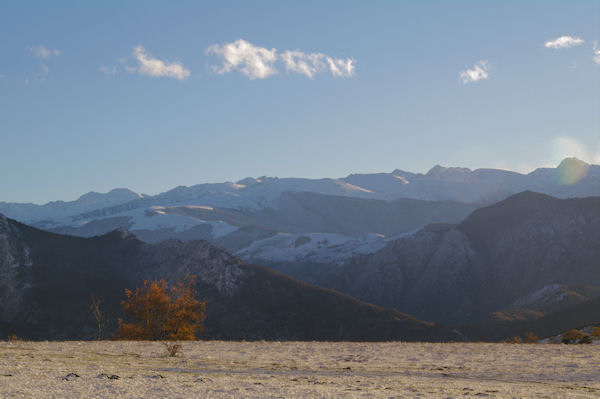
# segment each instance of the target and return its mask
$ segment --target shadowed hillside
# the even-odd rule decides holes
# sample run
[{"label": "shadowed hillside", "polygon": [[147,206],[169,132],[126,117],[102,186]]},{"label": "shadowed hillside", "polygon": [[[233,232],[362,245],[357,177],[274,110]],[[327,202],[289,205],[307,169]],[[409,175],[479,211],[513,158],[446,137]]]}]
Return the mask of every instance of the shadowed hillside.
[{"label": "shadowed hillside", "polygon": [[94,238],[79,238],[46,232],[0,217],[0,295],[2,299],[0,335],[14,334],[30,339],[86,339],[93,335],[93,324],[87,306],[91,293],[104,298],[107,312],[113,324],[119,312],[119,301],[124,298],[123,289],[140,285],[144,278],[164,278],[172,283],[188,274],[196,275],[198,297],[207,303],[206,338],[233,339],[360,340],[439,340],[458,339],[450,329],[422,322],[404,314],[365,303],[334,291],[308,285],[262,267],[244,264],[224,251],[205,241],[182,242],[171,240],[158,244],[146,244],[126,232],[114,232]]}]

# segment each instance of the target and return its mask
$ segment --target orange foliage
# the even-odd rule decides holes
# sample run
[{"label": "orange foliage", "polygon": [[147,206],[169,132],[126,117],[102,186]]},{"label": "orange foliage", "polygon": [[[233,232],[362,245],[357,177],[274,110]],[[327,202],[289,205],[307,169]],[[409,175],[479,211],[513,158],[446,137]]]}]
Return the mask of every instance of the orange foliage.
[{"label": "orange foliage", "polygon": [[138,287],[133,291],[125,289],[127,300],[121,302],[123,311],[133,322],[125,323],[119,318],[119,334],[121,338],[135,340],[195,340],[198,333],[202,332],[205,315],[205,303],[197,301],[194,297],[194,276],[188,276],[182,281],[169,287],[165,280],[155,281],[145,280],[142,287]]},{"label": "orange foliage", "polygon": [[524,342],[527,343],[536,343],[539,341],[539,337],[532,332],[527,332],[524,336]]}]

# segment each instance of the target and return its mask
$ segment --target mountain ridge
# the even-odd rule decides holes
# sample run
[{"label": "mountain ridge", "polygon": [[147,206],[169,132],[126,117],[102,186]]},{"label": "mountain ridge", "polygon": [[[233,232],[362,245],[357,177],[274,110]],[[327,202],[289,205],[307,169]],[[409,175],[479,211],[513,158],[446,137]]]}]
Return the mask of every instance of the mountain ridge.
[{"label": "mountain ridge", "polygon": [[[520,186],[533,184],[522,180],[529,177],[544,176],[550,171],[552,175],[573,173],[577,179],[591,178],[595,180],[594,190],[599,189],[600,166],[588,164],[576,158],[566,158],[555,168],[539,168],[527,174],[502,169],[480,168],[472,170],[468,168],[435,166],[426,173],[413,173],[396,169],[390,173],[356,173],[340,178],[329,178],[315,179],[264,177],[257,178],[247,177],[236,182],[208,183],[177,187],[155,195],[138,194],[126,188],[115,188],[106,193],[89,192],[72,201],[52,201],[42,205],[30,203],[0,202],[0,212],[14,218],[15,208],[24,207],[32,209],[40,209],[58,206],[64,207],[75,206],[77,213],[73,212],[68,216],[74,216],[79,213],[85,213],[105,206],[93,204],[93,202],[119,202],[112,205],[122,205],[140,199],[147,203],[153,199],[167,203],[175,203],[191,199],[197,199],[203,195],[226,194],[236,193],[240,190],[255,190],[257,186],[264,186],[266,196],[264,205],[272,205],[271,200],[285,191],[306,191],[324,194],[343,195],[379,199],[409,198],[431,200],[454,200],[462,202],[473,202],[481,198],[474,198],[470,201],[468,197],[450,198],[450,196],[433,198],[428,196],[426,192],[402,191],[395,187],[391,187],[392,191],[375,189],[372,183],[364,183],[364,179],[371,179],[375,182],[380,179],[406,186],[426,180],[428,176],[438,180],[444,176],[468,176],[473,184],[473,179],[483,175],[487,177],[491,174],[515,179],[515,184],[520,188],[512,193],[528,190]],[[260,205],[260,201],[255,198],[253,203],[232,203],[226,204],[242,208]],[[563,186],[576,185],[578,181],[561,182],[559,176],[550,176],[557,179],[556,183]],[[81,204],[87,202],[92,202],[87,210],[80,212]],[[538,187],[532,187],[538,192],[546,192]],[[274,192],[268,193],[268,186],[273,188]],[[362,179],[363,184],[353,184]]]},{"label": "mountain ridge", "polygon": [[223,250],[205,241],[187,241],[169,240],[156,244],[145,243],[126,231],[115,231],[92,238],[66,236],[37,229],[0,216],[0,337],[15,334],[27,339],[85,339],[93,336],[93,321],[87,307],[91,293],[100,296],[111,323],[109,330],[114,331],[125,289],[139,286],[143,279],[166,279],[171,284],[189,274],[195,275],[199,298],[207,303],[205,339],[286,340],[437,340],[460,339],[451,329],[420,321],[409,315],[363,302],[332,290],[306,284],[266,268],[245,263]]},{"label": "mountain ridge", "polygon": [[556,284],[571,286],[587,284],[600,288],[600,197],[560,199],[532,192],[524,192],[493,205],[476,210],[462,222],[455,225],[436,225],[432,228],[426,227],[412,234],[393,241],[374,253],[358,255],[350,259],[338,270],[314,282],[354,296],[360,299],[386,307],[393,307],[422,319],[451,324],[479,321],[493,312],[506,310],[513,304],[542,288]]}]

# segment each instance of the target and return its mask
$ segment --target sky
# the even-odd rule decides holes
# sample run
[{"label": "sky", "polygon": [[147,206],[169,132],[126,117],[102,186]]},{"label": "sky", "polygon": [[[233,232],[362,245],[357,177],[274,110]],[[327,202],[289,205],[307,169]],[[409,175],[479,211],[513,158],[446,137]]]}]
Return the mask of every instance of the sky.
[{"label": "sky", "polygon": [[72,1],[37,2],[4,0],[0,2],[0,201],[43,203],[53,200],[72,200],[89,191],[105,192],[123,186],[139,193],[156,194],[180,185],[239,180],[249,176],[308,177],[343,177],[351,173],[390,172],[395,169],[424,173],[436,164],[474,168],[489,167],[528,172],[541,166],[554,166],[567,156],[575,156],[587,162],[600,164],[600,43],[600,1],[233,1]]}]

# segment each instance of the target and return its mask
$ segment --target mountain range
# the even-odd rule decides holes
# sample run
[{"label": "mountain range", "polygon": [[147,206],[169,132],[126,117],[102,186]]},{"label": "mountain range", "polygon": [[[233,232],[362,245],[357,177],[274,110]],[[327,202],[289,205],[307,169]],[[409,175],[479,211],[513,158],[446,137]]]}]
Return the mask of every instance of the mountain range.
[{"label": "mountain range", "polygon": [[[434,224],[390,241],[385,247],[372,254],[354,256],[321,279],[322,288],[301,282],[271,269],[246,263],[207,241],[195,240],[184,242],[172,239],[156,244],[146,243],[124,230],[90,238],[66,236],[37,229],[0,216],[0,336],[14,334],[33,339],[85,339],[93,335],[93,322],[87,307],[92,294],[101,297],[114,330],[124,289],[140,285],[144,278],[163,278],[172,283],[188,274],[195,274],[200,298],[207,302],[206,338],[223,339],[383,340],[495,340],[531,331],[552,336],[570,327],[599,323],[598,308],[593,306],[600,296],[600,197],[560,199],[532,192],[523,192],[491,206],[478,209],[458,225]],[[433,320],[440,323],[423,322],[418,319]]]},{"label": "mountain range", "polygon": [[[188,187],[181,186],[154,196],[136,193],[127,189],[116,189],[104,194],[90,192],[71,202],[56,201],[43,205],[0,202],[0,213],[32,226],[63,234],[91,237],[119,229],[127,229],[144,241],[154,243],[173,238],[181,240],[205,239],[222,247],[245,260],[263,263],[276,262],[340,264],[353,255],[374,252],[387,244],[390,239],[432,223],[459,223],[474,210],[527,190],[564,198],[600,195],[600,166],[587,164],[574,158],[566,158],[555,168],[540,168],[528,174],[495,169],[475,169],[436,166],[424,174],[395,170],[391,173],[355,174],[340,179],[248,178],[232,183],[200,184]],[[315,252],[306,250],[315,245]],[[298,243],[310,243],[302,248]]]},{"label": "mountain range", "polygon": [[[152,197],[120,188],[105,194],[89,193],[72,202],[54,202],[44,205],[0,203],[0,246],[0,334],[18,333],[33,338],[85,338],[92,327],[85,304],[92,293],[105,297],[107,311],[115,321],[124,288],[137,286],[143,278],[164,278],[172,282],[186,274],[195,273],[202,297],[208,301],[207,337],[226,339],[427,339],[431,340],[486,339],[544,322],[549,327],[538,331],[551,331],[558,313],[585,306],[600,295],[600,167],[567,157],[557,168],[540,168],[526,175],[501,170],[434,167],[426,174],[404,172],[352,175],[342,179],[307,179],[247,178],[238,182],[180,187]],[[583,320],[590,312],[575,311]],[[358,325],[352,314],[361,315]]]}]

